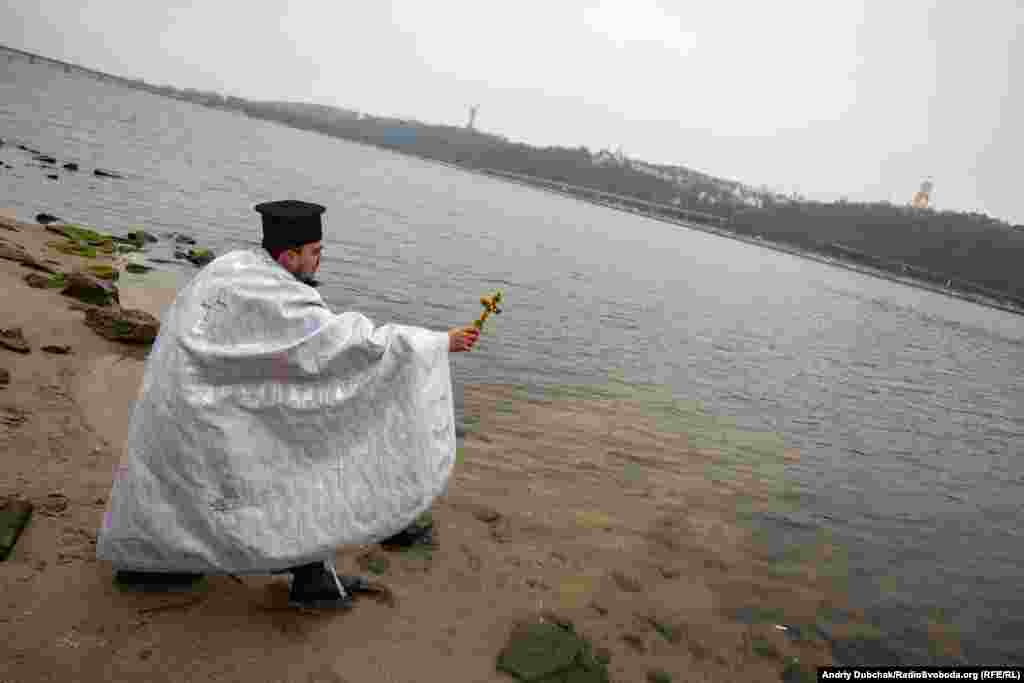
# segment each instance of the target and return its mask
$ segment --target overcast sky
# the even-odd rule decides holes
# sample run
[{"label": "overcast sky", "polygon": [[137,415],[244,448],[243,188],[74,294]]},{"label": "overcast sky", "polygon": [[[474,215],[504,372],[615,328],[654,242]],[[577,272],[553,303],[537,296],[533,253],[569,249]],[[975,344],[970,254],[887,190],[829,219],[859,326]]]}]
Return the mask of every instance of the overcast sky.
[{"label": "overcast sky", "polygon": [[826,200],[838,198],[907,202],[925,176],[934,176],[933,204],[937,209],[974,210],[1024,224],[1024,202],[1019,179],[1024,149],[1024,93],[1024,0],[860,0],[736,0],[732,2],[633,0],[519,0],[515,2],[393,0],[360,2],[202,2],[18,0],[0,5],[0,43],[152,83],[213,90],[249,98],[308,101],[435,123],[465,124],[470,104],[480,105],[476,127],[531,144],[621,148],[630,157],[685,166],[727,178]]}]

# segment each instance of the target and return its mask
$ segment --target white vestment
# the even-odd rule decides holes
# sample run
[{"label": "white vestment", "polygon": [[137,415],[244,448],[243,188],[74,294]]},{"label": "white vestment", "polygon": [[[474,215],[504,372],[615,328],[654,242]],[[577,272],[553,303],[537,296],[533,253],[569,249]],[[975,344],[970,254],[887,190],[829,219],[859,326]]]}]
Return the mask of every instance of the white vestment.
[{"label": "white vestment", "polygon": [[455,434],[447,333],[396,324],[377,326],[359,312],[331,313],[316,290],[300,282],[261,250],[231,252],[211,262],[180,292],[166,314],[146,365],[141,392],[132,412],[125,458],[117,471],[97,546],[97,557],[123,569],[217,573],[264,573],[330,557],[338,545],[376,542],[404,529],[442,493],[454,466]]}]

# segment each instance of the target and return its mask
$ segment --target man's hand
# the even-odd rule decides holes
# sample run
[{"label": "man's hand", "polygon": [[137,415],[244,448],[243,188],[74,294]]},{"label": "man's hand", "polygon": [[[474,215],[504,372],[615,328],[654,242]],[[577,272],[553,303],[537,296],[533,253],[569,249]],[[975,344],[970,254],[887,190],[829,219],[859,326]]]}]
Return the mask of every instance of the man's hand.
[{"label": "man's hand", "polygon": [[469,351],[477,341],[481,332],[473,326],[466,326],[468,327],[453,328],[448,331],[449,339],[449,352],[456,352]]}]

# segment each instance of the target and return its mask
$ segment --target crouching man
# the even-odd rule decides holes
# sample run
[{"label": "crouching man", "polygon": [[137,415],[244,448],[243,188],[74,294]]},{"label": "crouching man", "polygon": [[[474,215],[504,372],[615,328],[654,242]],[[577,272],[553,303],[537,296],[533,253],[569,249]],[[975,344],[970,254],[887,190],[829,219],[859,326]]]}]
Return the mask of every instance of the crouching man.
[{"label": "crouching man", "polygon": [[133,408],[125,457],[117,472],[97,545],[97,558],[112,563],[121,586],[161,590],[190,585],[206,574],[291,573],[290,604],[297,607],[333,608],[350,606],[352,593],[365,583],[358,577],[337,576],[332,559],[338,545],[374,543],[403,532],[444,490],[454,465],[455,439],[449,353],[471,350],[480,332],[470,325],[441,332],[398,324],[375,325],[359,312],[332,313],[314,287],[322,249],[322,206],[290,200],[257,205],[263,228],[262,248],[229,252],[205,266],[179,294],[168,310],[147,362],[140,394]]}]

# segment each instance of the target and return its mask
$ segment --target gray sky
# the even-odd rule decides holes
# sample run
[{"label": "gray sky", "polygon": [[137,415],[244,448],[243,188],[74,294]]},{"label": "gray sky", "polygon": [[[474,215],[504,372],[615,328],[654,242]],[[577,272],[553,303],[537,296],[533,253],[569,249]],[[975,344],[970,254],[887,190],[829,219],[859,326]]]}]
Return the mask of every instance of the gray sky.
[{"label": "gray sky", "polygon": [[656,0],[521,0],[514,2],[397,0],[355,3],[222,1],[204,2],[17,0],[0,5],[0,43],[153,83],[208,89],[249,98],[309,101],[436,123],[465,124],[470,104],[480,104],[477,127],[531,144],[621,148],[631,157],[686,166],[723,177],[825,200],[841,197],[906,203],[926,175],[934,176],[933,205],[939,209],[979,211],[1024,224],[1024,206],[1018,178],[1024,144],[1020,121],[1024,121],[1024,3],[1019,0],[898,0],[660,1]]}]

